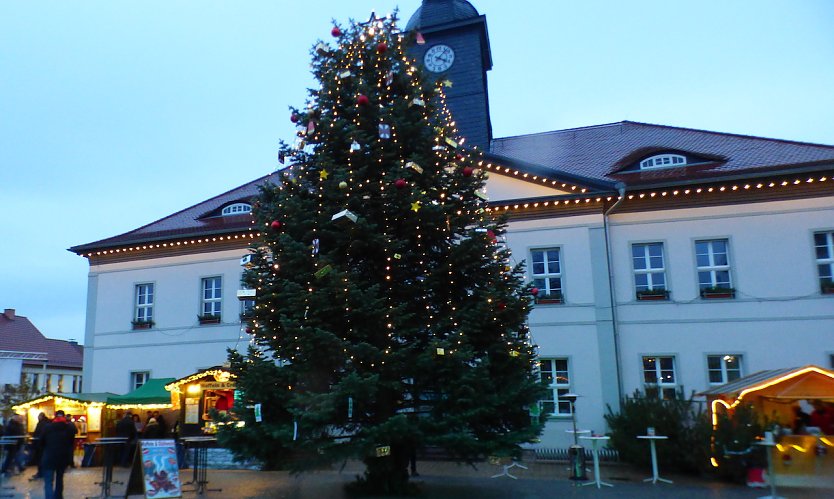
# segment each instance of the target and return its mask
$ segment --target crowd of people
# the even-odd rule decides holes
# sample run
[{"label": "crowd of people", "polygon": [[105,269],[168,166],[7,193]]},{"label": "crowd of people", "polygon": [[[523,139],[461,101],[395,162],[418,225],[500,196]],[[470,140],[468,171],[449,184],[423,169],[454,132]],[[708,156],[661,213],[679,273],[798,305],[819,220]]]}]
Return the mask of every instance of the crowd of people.
[{"label": "crowd of people", "polygon": [[116,423],[115,432],[116,437],[127,438],[127,443],[123,448],[122,456],[120,461],[122,466],[130,466],[131,458],[135,452],[136,445],[139,439],[154,439],[167,438],[173,436],[163,416],[159,411],[154,411],[149,414],[145,423],[143,424],[139,415],[135,414],[130,411],[126,411],[121,419]]},{"label": "crowd of people", "polygon": [[794,406],[794,410],[795,414],[793,428],[793,434],[801,435],[805,434],[830,435],[834,435],[834,404],[825,402],[818,400],[814,400],[812,404],[812,410],[806,413],[803,409],[802,404]]}]

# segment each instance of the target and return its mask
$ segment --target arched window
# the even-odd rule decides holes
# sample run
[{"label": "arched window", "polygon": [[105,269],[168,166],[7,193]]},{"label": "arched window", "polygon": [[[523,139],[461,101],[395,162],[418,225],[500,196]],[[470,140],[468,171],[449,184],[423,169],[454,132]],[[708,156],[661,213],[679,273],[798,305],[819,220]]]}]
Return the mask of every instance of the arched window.
[{"label": "arched window", "polygon": [[244,203],[237,203],[224,207],[221,213],[221,216],[226,216],[242,214],[251,212],[252,208],[250,204]]},{"label": "arched window", "polygon": [[676,154],[659,154],[646,159],[640,162],[640,169],[648,169],[675,166],[684,166],[687,162],[684,156]]}]

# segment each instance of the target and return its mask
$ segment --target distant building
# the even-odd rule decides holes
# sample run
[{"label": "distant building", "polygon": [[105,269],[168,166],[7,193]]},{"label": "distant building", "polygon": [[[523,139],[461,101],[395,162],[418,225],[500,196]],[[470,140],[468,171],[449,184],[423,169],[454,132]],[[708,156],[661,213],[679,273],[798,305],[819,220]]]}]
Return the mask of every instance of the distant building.
[{"label": "distant building", "polygon": [[25,380],[39,393],[80,393],[82,385],[83,349],[77,342],[45,338],[28,318],[17,315],[14,309],[5,309],[0,318],[0,385],[8,384],[15,385]]},{"label": "distant building", "polygon": [[[704,390],[757,371],[814,364],[831,368],[834,359],[834,148],[830,146],[625,121],[617,123],[501,138],[492,138],[487,95],[487,72],[492,66],[485,18],[464,0],[426,0],[406,26],[420,31],[427,43],[414,47],[414,56],[439,77],[452,79],[448,102],[463,134],[484,151],[491,209],[510,216],[506,243],[517,260],[526,260],[528,278],[539,290],[529,323],[540,356],[539,375],[552,389],[541,405],[549,420],[541,443],[546,447],[570,442],[571,408],[563,394],[577,392],[576,413],[580,428],[604,431],[606,406],[616,410],[622,397],[638,391],[660,398]],[[125,392],[149,377],[181,377],[224,361],[227,347],[245,347],[249,338],[240,319],[250,302],[237,300],[243,255],[259,234],[248,211],[264,177],[130,232],[70,249],[90,263],[85,368],[86,391]],[[542,102],[557,109],[559,102]]]}]

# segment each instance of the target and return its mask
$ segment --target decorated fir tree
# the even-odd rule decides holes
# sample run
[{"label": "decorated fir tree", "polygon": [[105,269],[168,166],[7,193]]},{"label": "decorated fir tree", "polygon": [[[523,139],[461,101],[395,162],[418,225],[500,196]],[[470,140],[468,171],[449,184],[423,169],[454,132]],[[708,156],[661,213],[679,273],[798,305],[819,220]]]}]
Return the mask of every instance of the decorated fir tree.
[{"label": "decorated fir tree", "polygon": [[422,41],[397,29],[395,18],[372,20],[331,31],[335,44],[320,43],[314,49],[312,66],[320,87],[312,90],[306,108],[293,110],[291,118],[298,126],[297,143],[283,146],[279,155],[289,163],[277,182],[264,187],[252,210],[262,236],[243,281],[258,294],[249,329],[254,341],[247,354],[230,353],[244,401],[235,407],[246,426],[227,430],[221,437],[239,455],[259,458],[272,466],[287,465],[302,469],[350,458],[363,459],[367,466],[365,484],[381,491],[402,491],[408,480],[408,456],[418,447],[437,446],[465,459],[518,453],[520,443],[533,441],[540,430],[533,408],[541,394],[526,322],[530,304],[529,289],[523,285],[521,266],[511,267],[509,252],[502,243],[505,225],[488,210],[479,153],[464,146],[445,105],[443,89],[449,82],[427,80],[407,52],[408,44]]}]

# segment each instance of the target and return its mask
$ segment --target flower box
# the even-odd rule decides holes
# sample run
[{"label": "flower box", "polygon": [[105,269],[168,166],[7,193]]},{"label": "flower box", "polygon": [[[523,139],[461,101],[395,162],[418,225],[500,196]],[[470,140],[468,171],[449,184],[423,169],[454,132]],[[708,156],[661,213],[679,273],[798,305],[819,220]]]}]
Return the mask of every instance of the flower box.
[{"label": "flower box", "polygon": [[654,290],[637,291],[636,295],[637,301],[664,301],[669,299],[669,291],[664,289],[652,289]]},{"label": "flower box", "polygon": [[558,293],[538,296],[536,299],[536,304],[563,304],[563,298],[562,294]]},{"label": "flower box", "polygon": [[200,325],[213,324],[219,324],[221,320],[221,315],[198,315],[198,321]]},{"label": "flower box", "polygon": [[701,290],[700,294],[703,299],[731,299],[735,297],[735,290],[732,288],[722,288],[715,287],[711,288],[705,288]]},{"label": "flower box", "polygon": [[834,282],[830,281],[825,282],[821,283],[821,293],[824,294],[834,294]]},{"label": "flower box", "polygon": [[149,329],[153,327],[154,323],[153,321],[131,321],[133,331],[134,330],[136,330]]}]

